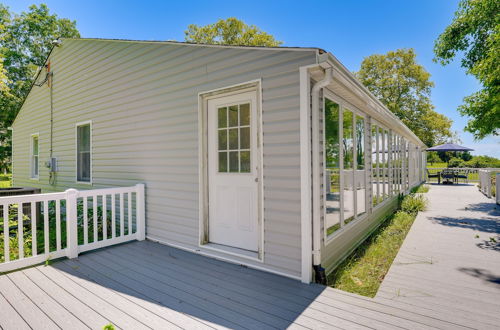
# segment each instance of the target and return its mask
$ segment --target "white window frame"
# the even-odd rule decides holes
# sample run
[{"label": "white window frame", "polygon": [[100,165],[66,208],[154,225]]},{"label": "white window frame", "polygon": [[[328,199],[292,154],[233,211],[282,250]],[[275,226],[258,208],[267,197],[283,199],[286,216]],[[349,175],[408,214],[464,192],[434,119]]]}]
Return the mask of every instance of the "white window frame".
[{"label": "white window frame", "polygon": [[[40,172],[40,141],[39,134],[38,132],[30,135],[30,153],[29,151],[30,159],[30,179],[33,180],[37,181],[39,180]],[[37,160],[38,166],[37,165],[38,172],[35,176],[34,173],[34,159],[33,148],[34,144],[33,142],[35,137],[37,138],[38,148]]]},{"label": "white window frame", "polygon": [[[89,120],[85,121],[79,122],[75,124],[75,182],[79,184],[83,184],[92,185],[93,183],[93,129],[92,120]],[[80,126],[84,126],[89,124],[90,136],[90,177],[89,181],[79,181],[78,178],[78,129]]]},{"label": "white window frame", "polygon": [[[348,228],[363,219],[370,216],[368,200],[368,182],[366,182],[365,203],[365,213],[359,216],[357,214],[357,198],[354,198],[354,219],[347,224],[344,223],[344,200],[343,196],[344,184],[344,179],[343,170],[344,172],[343,150],[340,146],[339,168],[340,174],[340,191],[342,192],[340,195],[340,221],[341,227],[333,233],[328,236],[326,225],[323,225],[323,238],[326,246],[332,242]],[[324,98],[327,98],[336,103],[339,104],[339,144],[343,136],[343,119],[344,109],[346,108],[353,113],[353,126],[356,122],[356,115],[363,116],[365,123],[365,133],[369,116],[357,107],[345,100],[324,87],[322,100],[323,104],[322,109],[324,113]],[[356,153],[356,137],[353,133],[353,152]],[[365,135],[365,172],[367,167],[366,160],[367,159],[366,152],[367,140]],[[357,167],[357,161],[355,156],[353,162],[353,178],[354,176],[354,172]],[[326,220],[326,208],[323,206],[323,216],[325,222]],[[326,194],[323,192],[323,205],[326,205]],[[323,176],[323,187],[326,187],[326,176]],[[325,122],[323,119],[323,140],[324,142],[325,126],[324,128]],[[325,164],[325,154],[323,151],[323,164]],[[352,193],[355,194],[356,190]]]}]

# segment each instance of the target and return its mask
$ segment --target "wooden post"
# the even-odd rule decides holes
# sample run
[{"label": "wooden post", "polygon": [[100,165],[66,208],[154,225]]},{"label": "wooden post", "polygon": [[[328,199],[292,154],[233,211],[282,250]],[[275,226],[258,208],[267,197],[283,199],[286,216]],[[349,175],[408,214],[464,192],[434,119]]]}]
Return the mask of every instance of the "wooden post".
[{"label": "wooden post", "polygon": [[145,240],[145,184],[136,184],[136,222],[137,229],[136,233],[137,237],[137,240],[142,241],[140,240]]},{"label": "wooden post", "polygon": [[66,217],[67,239],[67,257],[71,259],[78,257],[78,238],[77,215],[77,201],[78,191],[75,189],[69,189],[65,191],[66,195]]}]

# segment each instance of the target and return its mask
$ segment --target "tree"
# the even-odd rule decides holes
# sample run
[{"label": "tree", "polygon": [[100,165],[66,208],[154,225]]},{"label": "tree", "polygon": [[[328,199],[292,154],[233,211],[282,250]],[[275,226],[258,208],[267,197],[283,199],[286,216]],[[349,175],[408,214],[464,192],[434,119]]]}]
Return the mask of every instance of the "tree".
[{"label": "tree", "polygon": [[451,130],[452,120],[435,111],[430,99],[431,89],[435,84],[430,80],[430,75],[424,68],[416,62],[416,55],[413,49],[399,49],[385,54],[376,54],[364,58],[359,71],[355,74],[359,80],[407,126],[427,145],[430,146],[445,142],[454,136]]},{"label": "tree", "polygon": [[189,42],[209,44],[236,45],[259,46],[275,47],[279,46],[283,43],[277,40],[271,35],[261,30],[257,27],[253,25],[247,25],[242,21],[233,17],[225,20],[221,19],[215,23],[202,26],[191,24],[185,32],[185,41]]},{"label": "tree", "polygon": [[11,125],[30,89],[37,70],[43,66],[52,46],[52,41],[60,37],[76,38],[80,36],[75,22],[50,13],[48,8],[45,4],[29,6],[29,12],[23,12],[19,15],[10,12],[8,8],[0,4],[0,58],[4,68],[0,72],[0,91],[1,95],[0,102],[0,146],[0,163],[5,164],[10,155],[10,149],[11,138],[6,129]]},{"label": "tree", "polygon": [[437,153],[438,152],[435,152],[431,151],[427,153],[427,162],[431,164],[432,166],[434,163],[438,163],[443,162]]},{"label": "tree", "polygon": [[481,139],[489,135],[500,135],[500,129],[500,4],[499,0],[462,0],[452,22],[436,40],[434,50],[436,56],[434,60],[444,65],[448,64],[459,54],[463,54],[461,65],[467,73],[476,77],[482,85],[482,89],[464,99],[464,103],[457,109],[462,115],[471,117],[465,129],[473,134],[476,139]]}]

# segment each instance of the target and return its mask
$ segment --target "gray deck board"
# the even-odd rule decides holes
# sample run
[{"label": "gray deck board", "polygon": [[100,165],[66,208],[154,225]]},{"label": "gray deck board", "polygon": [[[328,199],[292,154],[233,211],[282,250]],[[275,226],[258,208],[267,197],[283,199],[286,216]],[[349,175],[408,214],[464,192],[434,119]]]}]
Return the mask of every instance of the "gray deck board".
[{"label": "gray deck board", "polygon": [[31,328],[36,329],[59,329],[56,323],[51,319],[39,308],[19,289],[15,283],[10,280],[7,276],[0,276],[0,290],[2,294],[8,301],[11,305],[22,317]]},{"label": "gray deck board", "polygon": [[[39,266],[0,276],[0,328],[5,329],[82,329],[87,328],[98,329],[109,323],[123,329],[208,329],[285,329],[494,329],[500,322],[500,262],[498,249],[484,248],[479,244],[500,232],[499,217],[491,207],[492,203],[477,192],[476,188],[464,186],[451,187],[433,186],[428,195],[431,200],[429,211],[420,214],[410,232],[375,298],[369,298],[314,284],[306,285],[294,280],[205,257],[149,241],[135,242],[81,254],[77,259],[58,261],[49,266]],[[444,198],[445,203],[436,208],[435,200],[443,200],[442,194],[452,196],[456,201]]]},{"label": "gray deck board", "polygon": [[89,327],[79,319],[68,311],[54,299],[50,297],[32,281],[22,272],[15,272],[8,275],[9,279],[18,286],[29,299],[59,326],[63,328],[82,329],[89,329]]},{"label": "gray deck board", "polygon": [[0,319],[2,322],[2,327],[6,329],[18,329],[22,330],[26,329],[30,329],[29,325],[26,322],[17,312],[5,298],[0,291]]},{"label": "gray deck board", "polygon": [[47,299],[55,299],[69,311],[75,315],[78,315],[79,319],[86,323],[90,328],[97,328],[109,323],[110,321],[97,312],[86,305],[49,279],[36,268],[31,268],[23,271],[33,282],[45,292],[47,293]]}]

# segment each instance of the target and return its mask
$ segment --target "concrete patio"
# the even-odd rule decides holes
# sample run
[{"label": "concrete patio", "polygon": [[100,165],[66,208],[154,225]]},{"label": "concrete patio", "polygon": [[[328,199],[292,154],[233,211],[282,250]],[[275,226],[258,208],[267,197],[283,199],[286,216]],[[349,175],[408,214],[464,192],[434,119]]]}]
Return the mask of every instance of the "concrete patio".
[{"label": "concrete patio", "polygon": [[499,241],[500,225],[499,213],[492,201],[481,195],[473,185],[441,186],[433,185],[428,195],[430,202],[429,210],[419,215],[375,299],[359,296],[315,284],[307,285],[275,275],[208,258],[148,241],[129,243],[80,255],[78,259],[56,262],[49,266],[39,266],[14,272],[0,276],[0,326],[4,329],[100,329],[109,322],[122,329],[218,328],[272,329],[277,328],[324,329],[357,329],[361,328],[384,329],[495,329],[500,323],[500,248],[490,237]]}]

